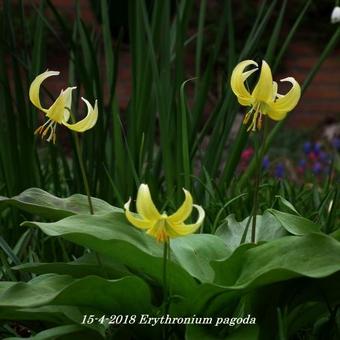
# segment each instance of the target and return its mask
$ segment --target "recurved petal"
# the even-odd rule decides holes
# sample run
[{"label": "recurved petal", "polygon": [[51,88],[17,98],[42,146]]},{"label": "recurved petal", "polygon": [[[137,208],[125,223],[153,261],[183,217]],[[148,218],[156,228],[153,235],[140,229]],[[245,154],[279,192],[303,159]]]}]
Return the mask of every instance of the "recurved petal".
[{"label": "recurved petal", "polygon": [[286,111],[276,111],[272,109],[268,109],[266,112],[271,119],[277,121],[283,120],[286,116],[288,112]]},{"label": "recurved petal", "polygon": [[276,81],[273,81],[273,93],[272,100],[275,100],[278,95],[278,85]]},{"label": "recurved petal", "polygon": [[185,221],[188,218],[192,211],[193,201],[192,197],[189,191],[183,189],[185,195],[185,199],[183,203],[179,209],[174,213],[168,217],[168,220],[173,223],[181,223]]},{"label": "recurved petal", "polygon": [[169,229],[169,235],[173,237],[187,235],[195,232],[201,225],[204,219],[205,215],[204,209],[201,206],[197,205],[193,205],[198,211],[198,217],[197,221],[193,224],[183,224],[185,223],[175,224],[170,222],[169,224],[171,228],[171,232]]},{"label": "recurved petal", "polygon": [[249,98],[237,97],[237,99],[240,105],[245,106],[249,106],[253,104],[254,102],[255,101],[251,98]]},{"label": "recurved petal", "polygon": [[40,91],[40,87],[43,81],[47,78],[51,76],[55,76],[60,74],[60,72],[58,71],[48,71],[48,70],[43,73],[37,76],[33,81],[30,86],[29,93],[29,97],[31,101],[37,108],[46,113],[47,113],[47,109],[42,108],[39,95]]},{"label": "recurved petal", "polygon": [[159,212],[153,203],[148,185],[145,184],[141,184],[138,190],[136,205],[138,214],[142,216],[143,218],[147,220],[154,221],[158,220],[162,217],[161,216]]},{"label": "recurved petal", "polygon": [[288,112],[292,110],[297,104],[300,98],[301,94],[301,90],[300,86],[296,80],[292,77],[288,77],[286,78],[281,80],[281,82],[290,82],[292,85],[292,87],[287,94],[282,96],[272,103],[269,104],[270,107],[272,111],[281,112]]},{"label": "recurved petal", "polygon": [[76,87],[72,87],[67,89],[63,92],[65,92],[69,89],[70,89],[65,97],[65,101],[64,114],[63,121],[67,122],[69,119],[71,110],[72,102],[72,90],[75,89],[76,89]]},{"label": "recurved petal", "polygon": [[252,96],[258,101],[267,102],[272,100],[273,98],[273,82],[271,70],[269,66],[266,62],[267,61],[263,60],[262,63],[260,75],[259,79],[252,93]]},{"label": "recurved petal", "polygon": [[130,209],[131,197],[128,202],[124,205],[125,213],[125,215],[129,222],[136,227],[137,227],[141,229],[148,229],[152,227],[153,225],[153,223],[149,221],[135,217],[136,214],[131,213]]},{"label": "recurved petal", "polygon": [[94,109],[91,105],[84,97],[80,98],[84,101],[87,107],[87,112],[88,110],[86,117],[79,121],[79,122],[72,124],[67,123],[67,121],[63,120],[62,124],[66,126],[70,129],[77,132],[83,132],[90,129],[96,124],[98,116],[98,112],[97,99],[95,102]]},{"label": "recurved petal", "polygon": [[244,83],[249,76],[257,70],[257,68],[244,72],[245,68],[251,65],[255,65],[258,66],[258,65],[255,61],[251,60],[247,60],[240,62],[234,69],[231,78],[231,87],[234,93],[238,98],[241,105],[250,105],[252,102],[252,98]]},{"label": "recurved petal", "polygon": [[72,91],[77,87],[69,87],[65,90],[62,90],[59,96],[48,110],[46,116],[50,118],[50,119],[59,123],[59,124],[63,122],[64,120],[65,115],[70,114],[66,107],[70,107],[71,105],[72,95]]}]

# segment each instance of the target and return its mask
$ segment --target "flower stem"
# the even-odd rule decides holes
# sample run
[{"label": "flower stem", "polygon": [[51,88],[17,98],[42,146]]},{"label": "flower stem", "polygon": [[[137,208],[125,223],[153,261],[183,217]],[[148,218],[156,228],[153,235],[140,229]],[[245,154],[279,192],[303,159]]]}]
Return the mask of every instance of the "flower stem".
[{"label": "flower stem", "polygon": [[255,156],[256,166],[255,185],[253,197],[252,221],[251,236],[251,242],[254,243],[256,242],[256,220],[258,209],[258,196],[259,190],[262,171],[262,165],[265,149],[264,144],[265,146],[265,141],[267,133],[268,125],[266,117],[264,120],[264,130],[262,134],[261,142],[260,144],[256,135],[255,140]]},{"label": "flower stem", "polygon": [[[163,297],[164,315],[168,315],[170,305],[169,301],[169,296],[168,275],[168,264],[170,257],[170,239],[168,239],[168,240],[164,242],[163,249]],[[164,324],[163,333],[163,339],[168,339],[168,326]]]},{"label": "flower stem", "polygon": [[[83,182],[88,200],[90,214],[94,216],[94,211],[92,202],[91,197],[88,180],[86,174],[85,168],[81,151],[79,138],[77,132],[73,133],[76,147],[76,151],[78,160],[82,175]],[[99,266],[102,270],[104,277],[108,278],[108,275],[104,267],[99,254],[96,250],[95,254],[97,262]]]},{"label": "flower stem", "polygon": [[88,180],[87,178],[85,169],[82,155],[81,151],[79,138],[77,132],[73,133],[76,147],[76,151],[80,168],[82,176],[84,186],[88,200],[89,208],[91,216],[92,215],[94,214],[94,211],[92,203],[91,197]]},{"label": "flower stem", "polygon": [[256,161],[257,165],[256,170],[255,181],[255,185],[253,197],[252,219],[251,236],[251,242],[254,243],[256,242],[256,219],[258,207],[258,193],[260,177],[259,162],[258,157],[259,159],[259,154],[257,138],[255,136],[256,144],[255,142]]},{"label": "flower stem", "polygon": [[164,242],[163,251],[163,298],[165,315],[168,311],[168,299],[169,295],[168,286],[168,263],[170,252],[170,240]]}]

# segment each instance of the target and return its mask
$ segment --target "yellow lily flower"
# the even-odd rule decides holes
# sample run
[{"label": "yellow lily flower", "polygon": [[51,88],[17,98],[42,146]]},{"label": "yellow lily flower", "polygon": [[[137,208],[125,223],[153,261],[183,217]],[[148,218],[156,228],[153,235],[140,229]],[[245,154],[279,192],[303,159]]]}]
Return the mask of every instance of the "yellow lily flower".
[{"label": "yellow lily flower", "polygon": [[35,106],[40,110],[44,112],[48,119],[44,124],[35,130],[34,134],[40,134],[44,138],[46,134],[50,131],[49,137],[47,139],[48,142],[52,140],[55,144],[56,136],[56,128],[57,124],[61,124],[76,132],[83,132],[92,128],[96,123],[98,115],[97,99],[95,102],[94,109],[91,105],[85,98],[81,98],[85,103],[87,107],[87,114],[85,118],[78,122],[73,124],[69,124],[68,121],[70,117],[70,112],[72,97],[72,91],[77,87],[69,87],[64,90],[61,90],[60,94],[53,104],[47,109],[43,108],[41,104],[39,95],[42,82],[49,77],[59,75],[60,72],[56,71],[48,71],[48,70],[34,78],[29,90],[29,97],[34,106]]},{"label": "yellow lily flower", "polygon": [[[136,205],[138,215],[131,213],[129,207],[130,209],[131,197],[129,200],[124,206],[125,210],[125,215],[131,224],[138,228],[146,230],[147,234],[151,235],[161,242],[168,242],[169,238],[187,235],[195,232],[199,228],[203,221],[205,216],[205,213],[202,207],[194,204],[191,195],[187,190],[183,189],[185,195],[185,199],[182,205],[176,212],[169,216],[165,212],[161,214],[159,213],[152,200],[148,185],[144,184],[141,184],[138,191]],[[198,220],[193,224],[185,224],[184,222],[190,215],[194,206],[198,211]]]},{"label": "yellow lily flower", "polygon": [[[252,92],[250,93],[246,87],[245,82],[249,76],[258,70],[258,64],[252,60],[246,60],[239,63],[234,69],[231,78],[231,87],[239,102],[243,106],[250,106],[251,108],[246,114],[242,123],[247,124],[252,114],[253,118],[247,130],[248,131],[254,131],[261,128],[263,115],[267,115],[272,119],[276,121],[284,119],[288,112],[292,110],[297,104],[300,98],[301,94],[300,84],[292,77],[288,77],[281,80],[283,82],[290,82],[292,87],[287,94],[282,95],[277,92],[278,88],[277,82],[273,81],[271,70],[268,64],[263,59],[259,79]],[[247,71],[244,70],[251,65],[255,65],[256,67]]]}]

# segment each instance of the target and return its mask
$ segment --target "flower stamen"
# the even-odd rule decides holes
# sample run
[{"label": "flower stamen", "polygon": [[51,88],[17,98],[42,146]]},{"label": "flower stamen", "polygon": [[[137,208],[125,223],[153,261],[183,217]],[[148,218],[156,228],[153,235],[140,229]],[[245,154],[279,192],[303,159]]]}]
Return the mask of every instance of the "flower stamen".
[{"label": "flower stamen", "polygon": [[[252,108],[245,116],[243,122],[243,124],[247,124],[251,116],[253,112],[253,114],[252,122],[249,125],[247,129],[247,132],[251,131],[255,132],[257,127],[258,129],[262,126],[261,122],[262,118],[262,113],[260,112],[261,108],[261,104],[260,103],[255,106],[255,110]],[[253,111],[255,111],[254,114]]]},{"label": "flower stamen", "polygon": [[34,134],[38,134],[42,136],[41,137],[43,140],[49,131],[50,131],[49,138],[48,136],[47,140],[49,143],[52,139],[54,144],[55,144],[56,138],[56,128],[57,122],[53,121],[54,120],[49,119],[42,125],[35,130]]}]

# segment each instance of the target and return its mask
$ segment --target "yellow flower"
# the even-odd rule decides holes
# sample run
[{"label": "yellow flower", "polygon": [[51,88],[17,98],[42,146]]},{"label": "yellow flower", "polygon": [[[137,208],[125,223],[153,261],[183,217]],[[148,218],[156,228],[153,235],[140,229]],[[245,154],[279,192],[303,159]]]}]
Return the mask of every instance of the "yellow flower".
[{"label": "yellow flower", "polygon": [[[250,123],[247,131],[251,130],[254,131],[261,128],[262,118],[263,115],[267,115],[272,119],[278,121],[284,119],[287,113],[293,109],[297,104],[300,98],[301,92],[300,86],[293,77],[288,77],[280,81],[285,82],[290,82],[292,87],[285,96],[277,93],[278,85],[272,78],[271,70],[267,63],[263,59],[262,63],[260,75],[256,85],[251,93],[248,90],[245,85],[245,82],[249,76],[258,70],[258,64],[252,60],[245,60],[238,64],[233,71],[231,78],[231,87],[239,102],[243,106],[250,106],[251,108],[246,114],[243,123],[247,124],[252,114],[253,115],[252,122]],[[255,65],[256,67],[247,71],[244,70],[251,65]]]},{"label": "yellow flower", "polygon": [[[148,186],[145,184],[141,184],[138,191],[136,205],[138,216],[129,211],[131,199],[124,205],[125,210],[125,214],[130,223],[138,228],[147,230],[148,234],[154,237],[161,242],[167,242],[169,238],[187,235],[195,232],[201,225],[205,216],[205,213],[202,207],[193,204],[192,196],[187,190],[183,189],[185,196],[185,200],[179,209],[173,214],[169,216],[165,213],[160,214],[152,200]],[[184,224],[184,222],[190,215],[194,206],[198,211],[198,218],[195,224]]]},{"label": "yellow flower", "polygon": [[41,83],[47,78],[51,76],[59,75],[60,72],[56,71],[48,71],[48,70],[34,78],[29,90],[29,97],[32,103],[40,110],[44,112],[48,119],[43,125],[36,129],[35,134],[41,134],[43,139],[49,130],[50,132],[47,142],[52,140],[55,144],[56,136],[56,125],[61,124],[76,132],[83,132],[91,128],[96,124],[98,113],[97,101],[95,101],[94,109],[86,99],[80,98],[85,102],[88,111],[86,117],[80,121],[74,124],[69,124],[68,121],[70,117],[70,113],[72,97],[72,91],[77,87],[69,87],[64,90],[61,90],[60,94],[53,104],[47,109],[43,108],[40,102],[40,98],[39,96]]}]

